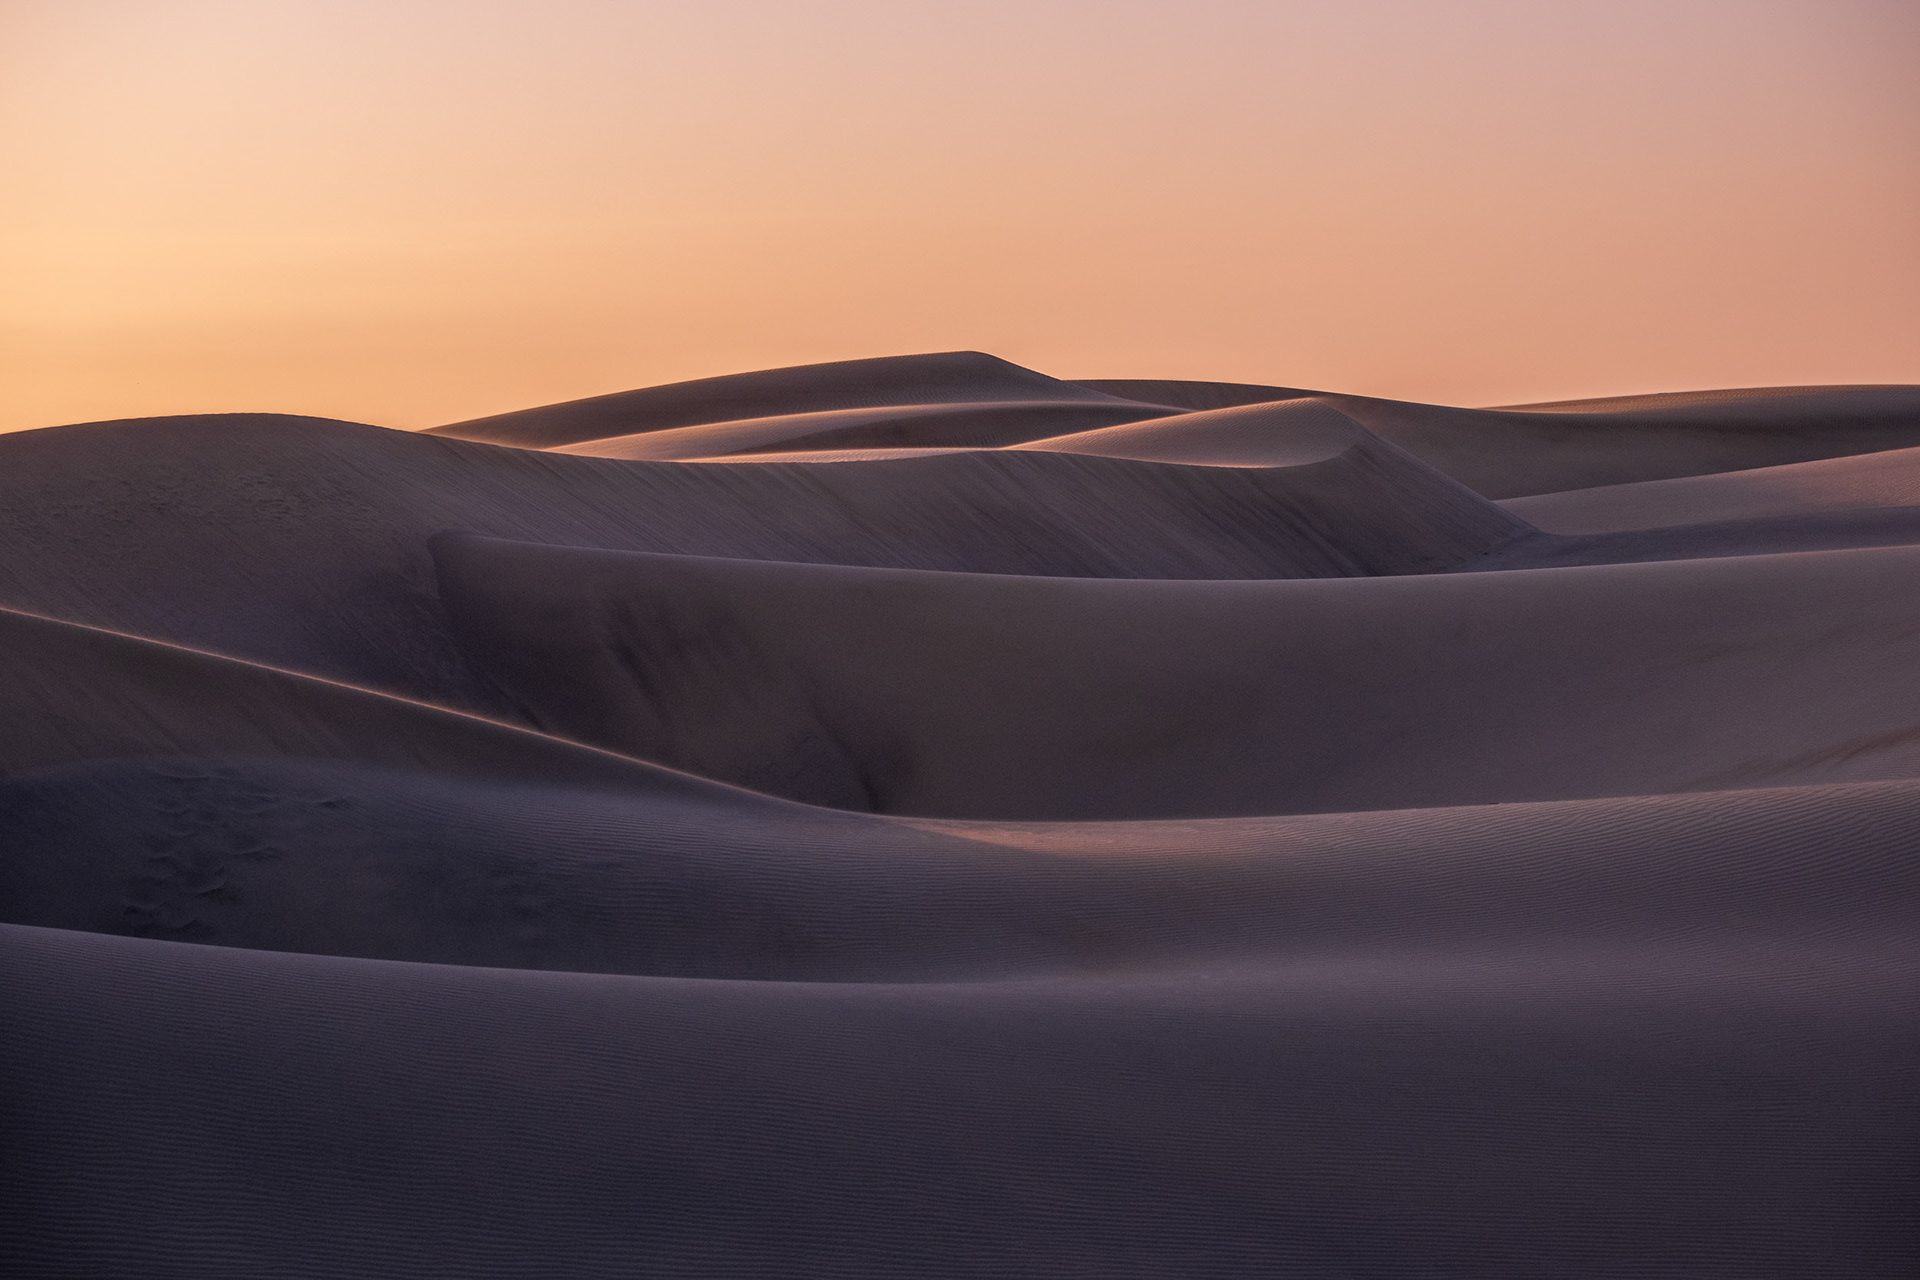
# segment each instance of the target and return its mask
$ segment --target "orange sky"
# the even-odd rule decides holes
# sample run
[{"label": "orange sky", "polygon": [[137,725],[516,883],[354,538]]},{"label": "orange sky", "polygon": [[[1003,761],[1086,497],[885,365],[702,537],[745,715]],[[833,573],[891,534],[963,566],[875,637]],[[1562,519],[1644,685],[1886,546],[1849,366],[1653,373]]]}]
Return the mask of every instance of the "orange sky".
[{"label": "orange sky", "polygon": [[783,364],[925,350],[980,348],[1061,376],[1165,376],[1267,381],[1462,404],[1714,386],[1920,380],[1920,9],[1904,0],[1184,0],[701,0],[0,0],[0,430],[139,414],[239,410],[302,412],[414,427],[633,386]]}]

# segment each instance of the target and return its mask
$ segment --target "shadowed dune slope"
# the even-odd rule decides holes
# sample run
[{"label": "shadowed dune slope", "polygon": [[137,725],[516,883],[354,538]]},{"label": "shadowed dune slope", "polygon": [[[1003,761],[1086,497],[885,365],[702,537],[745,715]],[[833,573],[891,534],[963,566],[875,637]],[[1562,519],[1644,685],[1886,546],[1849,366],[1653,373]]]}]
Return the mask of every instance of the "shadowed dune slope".
[{"label": "shadowed dune slope", "polygon": [[140,638],[0,609],[0,656],[8,676],[0,682],[0,774],[66,763],[123,756],[224,753],[282,755],[434,769],[476,778],[703,791],[711,784],[521,728],[387,695]]},{"label": "shadowed dune slope", "polygon": [[1193,410],[1205,410],[1315,396],[1323,393],[1311,390],[1251,384],[1199,381],[1124,379],[1076,379],[1076,384],[1102,393],[1144,402]]},{"label": "shadowed dune slope", "polygon": [[690,977],[872,982],[1134,972],[1444,948],[1620,947],[1716,938],[1799,944],[1845,930],[1895,935],[1920,907],[1920,783],[1901,782],[1345,815],[1086,824],[996,824],[895,818],[803,808],[719,788],[519,783],[309,759],[183,758],[104,761],[12,774],[0,786],[0,921],[243,947],[414,961]]},{"label": "shadowed dune slope", "polygon": [[1867,508],[1920,507],[1920,447],[1734,472],[1609,486],[1510,500],[1502,505],[1543,529],[1566,534],[1607,533],[1687,524],[1786,517]]},{"label": "shadowed dune slope", "polygon": [[1622,564],[1853,549],[1920,544],[1920,506],[1810,512],[1806,514],[1585,534],[1533,534],[1492,550],[1455,568],[1454,572],[1480,572],[1553,567]]},{"label": "shadowed dune slope", "polygon": [[1488,1278],[1591,1273],[1597,1261],[1623,1274],[1892,1277],[1910,1274],[1918,993],[1911,948],[1854,932],[1794,948],[1694,945],[1387,953],[1207,974],[943,986],[712,982],[383,963],[0,926],[0,974],[10,1009],[0,1060],[9,1142],[0,1211],[13,1267],[35,1276],[486,1275],[1181,1276],[1469,1274]]},{"label": "shadowed dune slope", "polygon": [[447,637],[426,540],[449,528],[533,541],[688,554],[1024,574],[1221,578],[1438,569],[1462,562],[1527,528],[1522,521],[1411,466],[1388,467],[1360,458],[1290,471],[1175,467],[1061,453],[977,451],[844,466],[785,464],[711,466],[615,461],[510,449],[322,420],[235,415],[86,425],[0,436],[0,604],[458,705],[491,708]]},{"label": "shadowed dune slope", "polygon": [[751,418],[877,407],[992,401],[1070,401],[1124,409],[1129,402],[1082,385],[1064,382],[983,353],[950,352],[829,363],[730,375],[594,397],[431,428],[432,434],[524,447],[546,448],[657,430]]},{"label": "shadowed dune slope", "polygon": [[1641,397],[1514,410],[1466,409],[1329,394],[1327,403],[1481,494],[1498,499],[1767,466],[1920,446],[1920,386],[1762,389],[1750,392]]},{"label": "shadowed dune slope", "polygon": [[1833,393],[1881,392],[1915,389],[1902,384],[1825,385],[1712,389],[1636,394],[1496,406],[1498,410],[1551,413],[1635,412],[1649,409],[1695,416],[1702,422],[1720,418],[1729,408],[1740,407],[1743,413],[1789,421],[1799,416],[1804,397],[1821,398]]},{"label": "shadowed dune slope", "polygon": [[645,460],[684,460],[750,452],[911,447],[1000,447],[1042,437],[1169,415],[1175,411],[1154,406],[1037,401],[1010,401],[834,410],[660,430],[557,447],[555,451],[588,456]]},{"label": "shadowed dune slope", "polygon": [[533,722],[551,731],[759,790],[838,807],[947,816],[1088,819],[1379,809],[1904,777],[1920,773],[1920,631],[1910,619],[1920,547],[1488,574],[1263,583],[1094,581],[937,574],[580,551],[450,535],[434,544],[443,596],[468,660]]}]

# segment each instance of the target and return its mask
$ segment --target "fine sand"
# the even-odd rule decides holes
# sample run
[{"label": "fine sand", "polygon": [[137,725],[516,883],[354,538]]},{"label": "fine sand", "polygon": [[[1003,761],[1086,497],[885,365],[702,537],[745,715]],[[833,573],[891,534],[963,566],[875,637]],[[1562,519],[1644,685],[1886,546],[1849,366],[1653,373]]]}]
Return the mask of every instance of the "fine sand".
[{"label": "fine sand", "polygon": [[973,352],[746,373],[535,408],[418,433],[267,414],[98,422],[0,437],[0,962],[8,1030],[0,1039],[0,1274],[28,1276],[1911,1276],[1920,1256],[1920,387],[1769,388],[1464,410],[1249,383],[1057,379]]},{"label": "fine sand", "polygon": [[1569,534],[1607,533],[1710,522],[1748,520],[1888,508],[1920,508],[1920,447],[1724,473],[1608,486],[1508,500],[1501,505],[1545,531]]},{"label": "fine sand", "polygon": [[550,732],[806,803],[882,812],[983,818],[1102,819],[1343,811],[1658,793],[1920,776],[1919,547],[1510,572],[1237,583],[1087,580],[930,573],[563,549],[450,536],[436,541],[442,597],[467,660],[535,724]]}]

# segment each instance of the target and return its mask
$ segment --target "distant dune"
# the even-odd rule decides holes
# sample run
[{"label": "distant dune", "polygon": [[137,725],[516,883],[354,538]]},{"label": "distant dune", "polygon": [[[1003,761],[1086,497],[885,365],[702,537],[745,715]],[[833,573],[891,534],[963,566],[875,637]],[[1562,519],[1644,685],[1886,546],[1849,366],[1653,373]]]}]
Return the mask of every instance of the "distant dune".
[{"label": "distant dune", "polygon": [[773,370],[596,397],[412,433],[310,418],[237,414],[84,424],[0,436],[0,970],[6,983],[0,1273],[24,1275],[1911,1276],[1920,1258],[1920,387],[1774,387],[1469,410],[1278,386],[1137,379],[1065,381],[965,351]]},{"label": "distant dune", "polygon": [[1069,410],[1110,412],[1118,422],[1130,415],[1167,409],[1047,376],[978,352],[951,353],[852,361],[741,374],[591,398],[433,428],[430,433],[501,444],[546,448],[677,428],[836,411],[864,411],[918,407],[941,413],[1006,403],[1049,402]]}]

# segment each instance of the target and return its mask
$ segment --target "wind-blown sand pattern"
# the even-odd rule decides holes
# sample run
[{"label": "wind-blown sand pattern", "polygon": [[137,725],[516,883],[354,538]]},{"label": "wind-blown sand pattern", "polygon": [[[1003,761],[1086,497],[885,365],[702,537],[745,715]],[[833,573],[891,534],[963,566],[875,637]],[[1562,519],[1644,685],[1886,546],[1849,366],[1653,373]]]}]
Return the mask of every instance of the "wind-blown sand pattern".
[{"label": "wind-blown sand pattern", "polygon": [[103,422],[0,436],[0,918],[5,1271],[22,1275],[1911,1276],[1920,1255],[1920,387],[1790,388],[1469,410],[1244,384],[1058,380],[971,352],[766,371],[561,404],[417,433],[266,414]]}]

